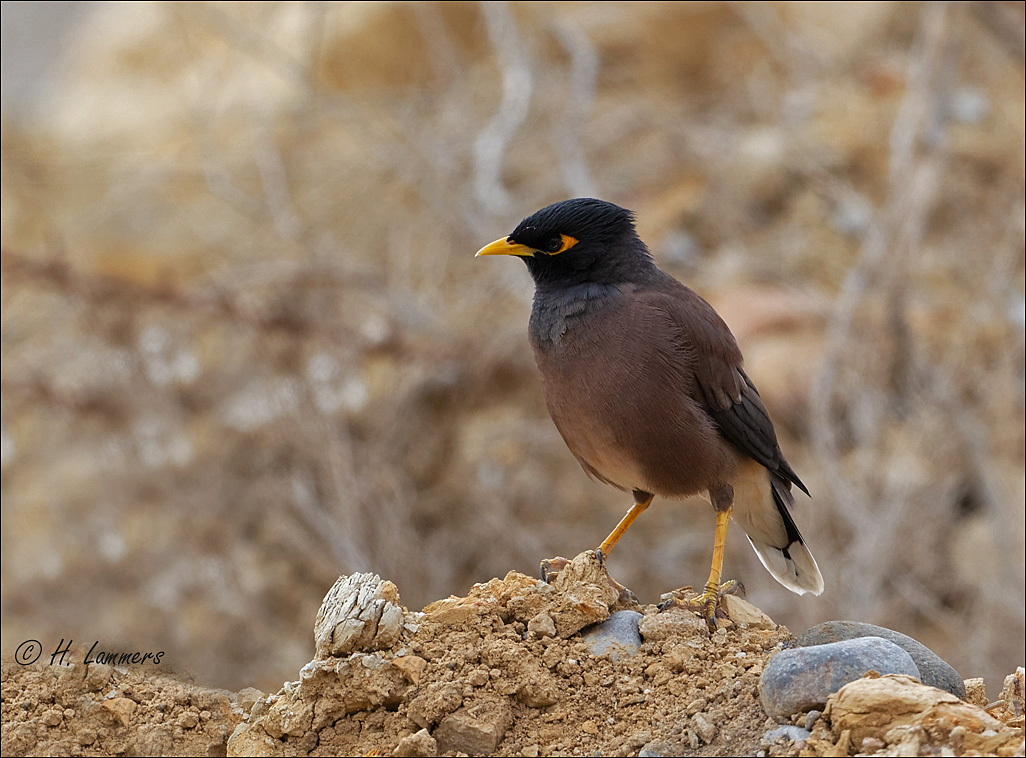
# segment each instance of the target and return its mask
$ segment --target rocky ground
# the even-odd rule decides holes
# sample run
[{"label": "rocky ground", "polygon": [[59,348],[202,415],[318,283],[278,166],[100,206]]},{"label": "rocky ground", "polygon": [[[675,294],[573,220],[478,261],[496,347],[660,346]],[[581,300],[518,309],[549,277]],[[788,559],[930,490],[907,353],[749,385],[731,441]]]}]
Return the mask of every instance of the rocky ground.
[{"label": "rocky ground", "polygon": [[575,557],[550,584],[516,572],[473,587],[466,596],[438,600],[417,613],[402,606],[396,585],[368,573],[341,577],[325,599],[315,623],[316,657],[274,695],[247,688],[238,693],[207,689],[167,674],[147,675],[137,667],[19,665],[4,662],[2,754],[103,755],[569,755],[1023,755],[1023,669],[1008,677],[1000,697],[989,703],[980,680],[968,680],[966,701],[907,676],[870,674],[843,687],[822,708],[775,720],[767,716],[760,697],[762,675],[772,657],[796,643],[789,631],[743,600],[727,598],[731,620],[720,619],[714,634],[690,611],[631,605],[614,590],[591,552]]}]

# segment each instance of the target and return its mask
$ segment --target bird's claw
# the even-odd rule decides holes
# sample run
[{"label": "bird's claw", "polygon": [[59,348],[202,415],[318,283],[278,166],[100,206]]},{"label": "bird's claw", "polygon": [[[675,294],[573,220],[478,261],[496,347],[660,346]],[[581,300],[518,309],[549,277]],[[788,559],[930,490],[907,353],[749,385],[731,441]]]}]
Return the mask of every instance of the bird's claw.
[{"label": "bird's claw", "polygon": [[551,584],[563,569],[570,563],[569,559],[562,557],[556,557],[548,559],[542,560],[540,564],[540,575],[543,582]]},{"label": "bird's claw", "polygon": [[745,592],[743,584],[736,580],[731,580],[720,585],[707,585],[703,593],[695,595],[692,587],[688,586],[663,595],[662,600],[657,606],[660,611],[665,611],[675,607],[680,607],[699,614],[705,620],[711,634],[717,630],[717,618],[728,619],[729,615],[721,602],[724,595],[737,595],[743,597]]}]

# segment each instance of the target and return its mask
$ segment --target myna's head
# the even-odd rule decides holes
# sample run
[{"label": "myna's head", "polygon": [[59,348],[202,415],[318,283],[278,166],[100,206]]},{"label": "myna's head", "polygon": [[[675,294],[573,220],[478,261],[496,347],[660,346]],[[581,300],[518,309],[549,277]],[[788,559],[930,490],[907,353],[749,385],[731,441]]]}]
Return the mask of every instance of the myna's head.
[{"label": "myna's head", "polygon": [[591,198],[577,198],[552,204],[524,219],[509,236],[495,241],[478,251],[477,255],[514,255],[524,259],[537,286],[564,287],[582,283],[618,284],[632,281],[650,272],[654,267],[647,249],[635,232],[633,212],[610,203]]}]

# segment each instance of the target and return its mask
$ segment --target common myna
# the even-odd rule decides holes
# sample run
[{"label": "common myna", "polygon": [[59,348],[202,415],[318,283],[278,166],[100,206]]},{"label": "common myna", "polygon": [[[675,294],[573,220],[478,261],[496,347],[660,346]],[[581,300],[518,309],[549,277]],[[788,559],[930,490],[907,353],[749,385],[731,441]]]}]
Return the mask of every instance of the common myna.
[{"label": "common myna", "polygon": [[605,558],[636,518],[659,496],[681,498],[707,491],[717,517],[711,573],[697,604],[712,629],[720,596],[737,583],[720,584],[727,524],[731,516],[742,526],[763,565],[777,581],[793,592],[821,594],[823,578],[788,509],[793,506],[792,485],[809,492],[781,453],[771,421],[755,386],[742,368],[742,355],[727,325],[703,298],[658,268],[636,231],[633,212],[604,201],[581,198],[555,203],[524,219],[510,235],[483,247],[476,255],[515,255],[524,260],[536,285],[528,334],[542,378],[548,410],[566,444],[589,476],[633,494],[634,505],[597,550]]}]

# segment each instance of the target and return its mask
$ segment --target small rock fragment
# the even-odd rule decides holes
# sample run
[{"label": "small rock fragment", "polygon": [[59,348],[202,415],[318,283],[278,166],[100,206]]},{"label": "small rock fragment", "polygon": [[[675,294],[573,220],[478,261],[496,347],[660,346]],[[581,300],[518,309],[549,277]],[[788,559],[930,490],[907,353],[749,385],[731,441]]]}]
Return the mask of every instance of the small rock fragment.
[{"label": "small rock fragment", "polygon": [[184,729],[191,729],[197,726],[199,722],[199,717],[197,713],[190,711],[186,711],[180,715],[176,722],[176,725]]},{"label": "small rock fragment", "polygon": [[529,620],[527,627],[528,632],[533,636],[537,638],[555,637],[556,631],[555,623],[549,613],[541,612]]},{"label": "small rock fragment", "polygon": [[607,571],[595,552],[590,550],[580,554],[566,564],[552,581],[553,594],[557,599],[557,606],[551,614],[553,618],[558,636],[566,639],[585,627],[606,620],[610,615],[610,610],[619,600],[618,592],[614,588]]},{"label": "small rock fragment", "polygon": [[1023,696],[1026,689],[1026,669],[1018,667],[1015,673],[1006,676],[1000,698],[1008,715],[1008,720],[1021,728],[1026,710],[1026,697]]},{"label": "small rock fragment", "polygon": [[499,602],[493,597],[483,597],[470,596],[466,597],[450,597],[432,602],[424,608],[425,620],[445,626],[458,627],[473,623],[479,619],[498,614],[500,607]]},{"label": "small rock fragment", "polygon": [[256,702],[266,697],[265,693],[253,687],[246,687],[239,691],[238,695],[237,702],[244,712],[249,712]]},{"label": "small rock fragment", "polygon": [[846,684],[860,678],[871,670],[883,673],[907,674],[918,678],[918,670],[908,653],[894,643],[879,638],[867,637],[820,645],[783,650],[772,659],[761,676],[761,702],[766,713],[779,721],[788,721],[793,714],[824,708],[828,697]]},{"label": "small rock fragment", "polygon": [[989,702],[987,698],[984,680],[983,678],[973,678],[964,680],[966,694],[965,698],[966,702],[982,707],[986,706]]},{"label": "small rock fragment", "polygon": [[461,688],[454,682],[433,682],[427,686],[426,690],[414,698],[410,703],[408,709],[408,715],[413,722],[423,728],[430,728],[446,715],[456,710],[462,703],[462,697]]},{"label": "small rock fragment", "polygon": [[489,755],[497,749],[512,721],[512,711],[507,700],[482,700],[467,708],[463,708],[445,717],[434,732],[440,752],[460,752],[470,755]]},{"label": "small rock fragment", "polygon": [[58,726],[63,721],[63,715],[61,711],[57,709],[50,709],[43,713],[42,722],[45,726],[52,727]]},{"label": "small rock fragment", "polygon": [[132,715],[138,706],[136,702],[128,698],[122,697],[103,701],[102,706],[107,710],[119,721],[122,726],[128,726]]},{"label": "small rock fragment", "polygon": [[425,728],[413,734],[403,738],[392,752],[391,756],[415,758],[431,758],[437,755],[438,749],[437,742]]},{"label": "small rock fragment", "polygon": [[553,678],[547,674],[543,676],[533,676],[517,689],[517,699],[532,708],[543,708],[555,704],[558,700],[559,693],[558,686]]},{"label": "small rock fragment", "polygon": [[681,637],[690,637],[700,634],[708,636],[707,624],[695,614],[683,609],[675,608],[661,613],[647,615],[639,621],[639,632],[646,641],[658,641]]},{"label": "small rock fragment", "polygon": [[488,672],[482,669],[476,669],[467,676],[466,682],[474,687],[481,687],[488,683],[489,679],[489,675]]},{"label": "small rock fragment", "polygon": [[382,581],[378,575],[369,573],[357,573],[340,577],[326,595],[317,614],[314,631],[317,658],[343,656],[353,652],[381,650],[389,648],[395,643],[403,629],[404,615],[397,588],[391,581]]},{"label": "small rock fragment", "polygon": [[641,613],[629,610],[623,610],[612,614],[607,620],[591,627],[582,634],[582,638],[587,644],[592,656],[608,655],[611,660],[616,662],[637,652],[642,643],[639,627],[639,623],[643,617]]},{"label": "small rock fragment", "polygon": [[765,733],[762,739],[763,745],[770,745],[780,739],[785,739],[794,742],[798,742],[806,740],[811,736],[811,731],[794,725],[781,725]]},{"label": "small rock fragment", "polygon": [[629,742],[629,747],[633,749],[639,749],[652,740],[651,732],[647,731],[641,731],[631,735]]},{"label": "small rock fragment", "polygon": [[757,607],[734,595],[724,595],[721,600],[729,618],[734,624],[753,629],[761,629],[772,630],[777,626],[770,617]]},{"label": "small rock fragment", "polygon": [[113,668],[109,665],[105,664],[97,664],[93,663],[88,665],[85,680],[87,688],[91,691],[95,692],[100,690],[107,685],[113,672]]},{"label": "small rock fragment", "polygon": [[710,744],[715,738],[717,734],[717,728],[703,713],[699,713],[692,717],[692,725],[695,732],[704,744]]},{"label": "small rock fragment", "polygon": [[871,624],[853,621],[840,620],[822,623],[809,629],[797,639],[798,645],[805,647],[869,637],[876,637],[888,640],[905,650],[915,663],[920,673],[919,678],[923,683],[949,692],[964,700],[966,696],[965,684],[957,671],[923,644],[912,638],[897,631]]},{"label": "small rock fragment", "polygon": [[421,678],[427,666],[427,662],[424,658],[414,655],[407,655],[395,659],[392,662],[403,674],[406,679],[414,685],[419,684]]},{"label": "small rock fragment", "polygon": [[867,737],[862,740],[860,751],[865,754],[872,753],[885,748],[886,744],[883,740],[873,737]]}]

